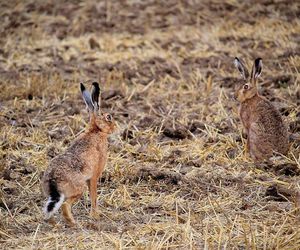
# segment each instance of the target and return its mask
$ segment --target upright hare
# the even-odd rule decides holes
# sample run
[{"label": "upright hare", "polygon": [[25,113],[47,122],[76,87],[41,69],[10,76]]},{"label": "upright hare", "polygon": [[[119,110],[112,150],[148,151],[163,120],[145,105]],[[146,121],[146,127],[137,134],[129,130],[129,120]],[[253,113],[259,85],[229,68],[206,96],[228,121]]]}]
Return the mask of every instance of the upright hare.
[{"label": "upright hare", "polygon": [[48,199],[44,208],[45,219],[50,220],[57,210],[62,206],[63,215],[69,225],[75,225],[75,221],[71,212],[71,205],[81,197],[85,189],[86,183],[89,189],[91,202],[91,216],[96,216],[97,212],[97,183],[106,165],[108,150],[108,136],[115,130],[115,122],[110,114],[99,114],[99,101],[100,89],[98,83],[94,82],[92,85],[92,90],[91,94],[87,91],[81,82],[80,86],[83,98],[89,110],[90,116],[89,126],[86,131],[75,139],[63,154],[57,156],[51,161],[42,179],[42,185],[44,193]]},{"label": "upright hare", "polygon": [[258,58],[254,61],[250,77],[247,69],[241,61],[236,57],[234,61],[235,65],[246,82],[237,88],[235,93],[235,97],[240,103],[240,107],[239,111],[241,120],[247,136],[247,150],[254,161],[259,161],[268,160],[274,152],[286,155],[289,147],[288,142],[288,133],[281,116],[279,112],[272,104],[272,103],[258,93],[257,86],[257,79],[260,75],[262,70],[262,59]]}]

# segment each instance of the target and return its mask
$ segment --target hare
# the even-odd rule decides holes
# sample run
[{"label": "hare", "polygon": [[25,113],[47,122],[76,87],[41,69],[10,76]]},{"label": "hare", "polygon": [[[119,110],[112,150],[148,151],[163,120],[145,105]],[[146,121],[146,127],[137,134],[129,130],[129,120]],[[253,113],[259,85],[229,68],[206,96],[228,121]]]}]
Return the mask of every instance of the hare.
[{"label": "hare", "polygon": [[268,161],[274,152],[285,155],[288,151],[288,134],[287,129],[278,110],[272,105],[272,103],[258,93],[257,86],[257,78],[261,75],[262,69],[262,59],[260,58],[255,59],[250,77],[247,69],[241,61],[236,56],[234,63],[245,81],[235,92],[235,97],[240,103],[239,113],[245,132],[247,135],[247,141],[246,148],[252,159],[257,162]]},{"label": "hare", "polygon": [[99,114],[99,99],[100,89],[98,83],[94,82],[92,85],[92,92],[87,91],[84,85],[80,84],[82,95],[90,114],[89,126],[86,131],[73,141],[64,153],[52,159],[42,179],[42,186],[44,194],[48,199],[43,210],[45,215],[45,219],[53,222],[53,215],[58,211],[61,206],[63,215],[69,225],[72,226],[76,224],[71,212],[71,205],[81,197],[87,184],[89,190],[91,202],[91,207],[90,216],[97,217],[97,183],[105,167],[108,153],[108,137],[115,129],[115,122],[110,114]]}]

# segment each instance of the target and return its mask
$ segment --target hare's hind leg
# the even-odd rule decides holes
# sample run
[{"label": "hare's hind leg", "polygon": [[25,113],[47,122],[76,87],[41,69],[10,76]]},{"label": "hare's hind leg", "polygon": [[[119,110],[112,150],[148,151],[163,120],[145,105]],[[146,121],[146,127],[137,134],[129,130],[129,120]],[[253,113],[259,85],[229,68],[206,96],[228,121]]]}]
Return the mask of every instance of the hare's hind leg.
[{"label": "hare's hind leg", "polygon": [[69,226],[75,226],[76,224],[76,223],[72,214],[71,209],[73,203],[77,201],[80,197],[81,196],[75,196],[67,199],[66,200],[62,205],[62,211],[63,215]]},{"label": "hare's hind leg", "polygon": [[47,219],[46,218],[46,222],[53,226],[58,226],[57,222],[56,221],[52,216],[51,218]]}]

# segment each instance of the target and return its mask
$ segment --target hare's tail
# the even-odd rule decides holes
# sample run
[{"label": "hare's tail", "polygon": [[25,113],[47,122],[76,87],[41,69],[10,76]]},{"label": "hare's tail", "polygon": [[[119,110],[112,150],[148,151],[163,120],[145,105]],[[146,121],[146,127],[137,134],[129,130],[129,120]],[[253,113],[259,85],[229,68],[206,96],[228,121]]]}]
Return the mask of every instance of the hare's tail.
[{"label": "hare's tail", "polygon": [[50,219],[58,210],[64,202],[65,198],[64,194],[60,193],[59,193],[56,182],[54,180],[50,180],[49,183],[49,197],[45,205],[43,210],[45,217],[46,220]]}]

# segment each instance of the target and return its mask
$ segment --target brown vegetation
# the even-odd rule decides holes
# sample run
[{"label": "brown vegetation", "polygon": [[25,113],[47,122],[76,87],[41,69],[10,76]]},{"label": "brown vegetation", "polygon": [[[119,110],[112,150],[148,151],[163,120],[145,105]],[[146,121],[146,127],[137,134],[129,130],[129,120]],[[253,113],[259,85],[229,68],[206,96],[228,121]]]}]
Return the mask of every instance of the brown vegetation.
[{"label": "brown vegetation", "polygon": [[[300,93],[299,74],[300,66],[299,3],[295,1],[218,1],[91,1],[69,1],[1,1],[0,6],[0,171],[0,249],[52,249],[56,248],[145,249],[226,249],[300,249],[300,218],[297,211],[300,165],[299,147],[300,119]],[[53,227],[43,222],[41,209],[45,200],[40,191],[40,178],[50,159],[64,150],[74,138],[86,128],[88,117],[78,86],[81,81],[87,83],[98,80],[102,87],[102,108],[113,115],[118,124],[118,130],[110,140],[110,155],[107,166],[98,189],[98,202],[101,213],[100,220],[93,220],[88,215],[90,204],[87,194],[74,206],[73,212],[80,226],[72,230],[60,222],[61,227]],[[290,152],[286,158],[276,158],[272,165],[254,164],[244,153],[244,143],[236,103],[231,99],[236,85],[240,83],[239,75],[232,64],[235,56],[246,59],[263,58],[264,73],[259,82],[261,94],[273,102],[289,125],[291,136]],[[58,221],[63,218],[57,214]]]}]

